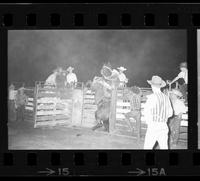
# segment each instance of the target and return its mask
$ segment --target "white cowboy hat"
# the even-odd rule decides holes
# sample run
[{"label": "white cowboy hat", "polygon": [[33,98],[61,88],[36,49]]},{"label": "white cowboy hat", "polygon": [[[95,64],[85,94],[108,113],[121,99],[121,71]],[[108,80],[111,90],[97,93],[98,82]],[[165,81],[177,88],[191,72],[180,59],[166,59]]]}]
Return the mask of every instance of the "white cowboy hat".
[{"label": "white cowboy hat", "polygon": [[184,96],[183,95],[180,91],[176,89],[173,89],[169,92],[176,95],[180,97]]},{"label": "white cowboy hat", "polygon": [[67,68],[67,71],[74,70],[74,68],[70,66],[70,67]]},{"label": "white cowboy hat", "polygon": [[122,67],[118,67],[117,69],[122,71],[126,71],[127,69],[121,66]]},{"label": "white cowboy hat", "polygon": [[162,78],[156,75],[151,77],[153,78],[151,80],[147,80],[148,83],[153,86],[161,88],[166,86],[166,82],[162,80]]}]

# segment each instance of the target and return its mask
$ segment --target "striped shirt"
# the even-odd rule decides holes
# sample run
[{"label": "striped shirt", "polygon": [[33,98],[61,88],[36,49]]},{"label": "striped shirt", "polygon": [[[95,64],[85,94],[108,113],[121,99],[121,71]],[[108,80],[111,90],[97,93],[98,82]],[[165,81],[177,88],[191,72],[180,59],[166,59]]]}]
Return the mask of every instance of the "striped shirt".
[{"label": "striped shirt", "polygon": [[141,98],[140,100],[141,96],[140,95],[134,94],[133,93],[131,100],[130,98],[131,111],[138,110],[140,110],[141,106],[140,101],[141,103]]},{"label": "striped shirt", "polygon": [[158,93],[154,93],[148,96],[148,98],[144,108],[144,112],[145,120],[148,122],[154,122],[161,123],[161,122],[165,123],[169,120],[167,119],[172,116],[173,112],[173,111],[169,97],[165,95],[165,94],[161,92],[156,92]]}]

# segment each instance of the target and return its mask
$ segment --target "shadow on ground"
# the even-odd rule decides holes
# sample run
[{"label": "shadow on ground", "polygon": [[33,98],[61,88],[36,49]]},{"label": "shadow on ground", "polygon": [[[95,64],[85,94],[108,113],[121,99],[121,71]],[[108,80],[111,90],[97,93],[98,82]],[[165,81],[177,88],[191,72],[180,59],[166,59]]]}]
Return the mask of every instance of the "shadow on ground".
[{"label": "shadow on ground", "polygon": [[[71,126],[61,126],[41,128],[34,128],[32,122],[25,121],[23,122],[8,122],[8,144],[10,150],[49,150],[53,149],[56,150],[79,149],[143,149],[143,145],[144,143],[143,138],[138,144],[136,138],[131,138],[107,134],[100,131],[93,131],[88,128],[77,127]],[[171,149],[186,149],[186,145],[179,144]]]}]

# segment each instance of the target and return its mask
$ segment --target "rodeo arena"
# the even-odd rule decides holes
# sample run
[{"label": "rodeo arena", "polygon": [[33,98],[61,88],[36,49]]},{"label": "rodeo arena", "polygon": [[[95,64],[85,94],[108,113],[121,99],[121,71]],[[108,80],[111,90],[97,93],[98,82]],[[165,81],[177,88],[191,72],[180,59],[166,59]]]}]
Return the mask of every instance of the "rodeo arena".
[{"label": "rodeo arena", "polygon": [[[59,67],[55,69],[45,81],[38,81],[31,87],[22,82],[13,82],[9,84],[8,113],[8,119],[9,149],[108,149],[187,149],[188,108],[187,103],[187,63],[183,61],[180,65],[180,72],[176,78],[172,77],[172,81],[167,80],[165,81],[158,75],[154,75],[147,80],[149,87],[138,87],[137,85],[127,86],[128,80],[125,74],[127,69],[123,67],[113,68],[110,63],[105,63],[99,71],[100,76],[96,76],[85,82],[79,82],[74,70],[71,66],[66,69]],[[178,79],[183,79],[182,85]]]}]

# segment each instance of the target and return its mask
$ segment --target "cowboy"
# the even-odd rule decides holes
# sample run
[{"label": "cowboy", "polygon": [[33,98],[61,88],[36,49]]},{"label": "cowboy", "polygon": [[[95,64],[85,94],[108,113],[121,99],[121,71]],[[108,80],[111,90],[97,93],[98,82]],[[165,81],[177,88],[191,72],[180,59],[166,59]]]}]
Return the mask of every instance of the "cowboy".
[{"label": "cowboy", "polygon": [[9,110],[8,115],[9,115],[8,117],[10,121],[15,121],[16,119],[16,113],[15,104],[15,100],[16,94],[15,87],[12,83],[9,87],[9,101],[8,99],[9,103],[8,101],[9,106]]},{"label": "cowboy", "polygon": [[183,83],[180,85],[180,90],[183,95],[184,98],[187,103],[187,89],[188,79],[188,75],[187,62],[182,62],[179,67],[181,71],[177,76],[178,77],[175,77],[170,83],[168,80],[168,84],[171,85],[175,82],[179,80],[182,80]]},{"label": "cowboy", "polygon": [[172,119],[171,118],[169,122],[170,132],[170,145],[177,144],[178,139],[179,135],[179,131],[180,125],[182,118],[182,114],[187,112],[187,108],[184,103],[182,99],[181,101],[182,94],[179,90],[175,89],[173,89],[173,90],[169,92],[171,103],[172,101],[172,106],[174,111],[174,115]]},{"label": "cowboy", "polygon": [[169,131],[167,123],[168,122],[168,118],[172,116],[173,112],[170,100],[168,96],[161,92],[161,88],[166,86],[165,80],[164,82],[161,77],[157,76],[153,76],[151,80],[147,80],[147,81],[151,86],[153,93],[149,95],[145,104],[144,109],[144,117],[146,121],[147,125],[147,131],[145,136],[144,149],[153,149],[156,142],[158,142],[160,147],[160,149],[168,149],[168,133]]},{"label": "cowboy", "polygon": [[117,68],[119,72],[119,76],[118,74],[120,82],[119,87],[121,88],[125,87],[128,82],[128,79],[127,79],[125,74],[123,72],[127,70],[127,69],[121,66],[122,67],[119,67]]},{"label": "cowboy", "polygon": [[111,65],[110,64],[109,62],[108,64],[104,64],[101,70],[101,74],[103,77],[105,81],[106,82],[112,86],[112,88],[117,87],[118,87],[120,82],[119,77],[119,73],[116,69],[112,69]]},{"label": "cowboy", "polygon": [[135,86],[130,88],[130,93],[128,89],[128,88],[124,90],[124,95],[129,99],[131,108],[129,112],[125,114],[125,118],[127,121],[129,125],[129,127],[131,128],[132,132],[133,130],[132,126],[130,122],[130,118],[134,118],[136,121],[137,124],[140,120],[141,114],[141,104],[140,106],[142,92],[141,91],[138,87]]},{"label": "cowboy", "polygon": [[71,67],[68,67],[67,71],[68,73],[66,79],[67,86],[68,85],[71,87],[76,87],[77,81],[77,77],[75,73],[73,73],[74,68],[70,66]]},{"label": "cowboy", "polygon": [[[95,102],[97,106],[97,110],[95,113],[95,119],[99,122],[91,129],[94,130],[95,130],[103,126],[104,124],[105,130],[109,132],[109,119],[110,107],[112,90],[114,87],[113,82],[112,82],[115,77],[115,75],[113,75],[113,72],[110,65],[108,64],[109,65],[104,64],[100,72],[102,76],[103,77],[94,77],[93,82],[93,89],[95,89]],[[97,86],[94,86],[95,85]]]},{"label": "cowboy", "polygon": [[60,66],[57,70],[56,77],[55,76],[56,87],[59,89],[61,89],[65,87],[65,82],[66,78],[65,80],[65,74],[62,68]]},{"label": "cowboy", "polygon": [[46,80],[45,83],[47,85],[52,85],[56,86],[56,76],[59,70],[59,68],[55,69],[54,69],[52,74],[50,75],[49,76]]},{"label": "cowboy", "polygon": [[17,116],[16,120],[19,121],[24,121],[24,115],[25,107],[28,103],[28,98],[24,93],[24,87],[21,87],[18,91],[16,97],[16,102]]},{"label": "cowboy", "polygon": [[62,98],[66,97],[64,95],[65,91],[65,87],[66,77],[65,73],[61,67],[60,66],[57,70],[56,79],[55,77],[56,87],[57,95],[58,97]]}]

